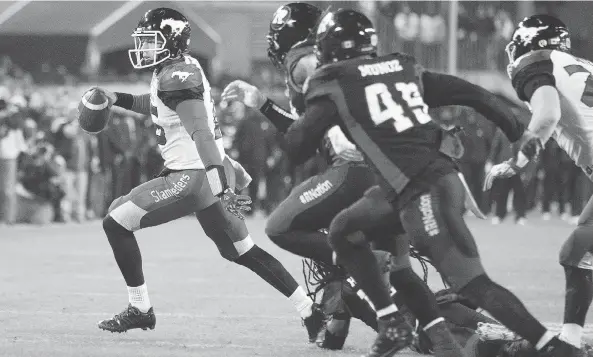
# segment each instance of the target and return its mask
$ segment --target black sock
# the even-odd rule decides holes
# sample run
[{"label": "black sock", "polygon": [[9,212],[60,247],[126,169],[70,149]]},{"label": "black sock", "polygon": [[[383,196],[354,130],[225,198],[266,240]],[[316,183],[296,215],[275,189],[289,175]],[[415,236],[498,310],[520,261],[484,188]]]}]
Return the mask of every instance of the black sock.
[{"label": "black sock", "polygon": [[486,310],[498,321],[527,340],[535,347],[547,330],[537,319],[530,314],[520,300],[512,293],[506,289],[490,280],[488,276],[484,275],[480,275],[467,284],[460,292],[462,295],[467,297],[480,307]]},{"label": "black sock", "polygon": [[410,267],[395,271],[390,273],[390,283],[396,290],[398,295],[400,295],[404,303],[416,317],[421,325],[425,326],[436,319],[441,317],[438,308],[435,296],[423,280]]},{"label": "black sock", "polygon": [[113,251],[115,259],[128,287],[134,287],[140,286],[145,283],[143,274],[142,263],[142,258],[139,247],[133,232],[127,230],[114,220],[111,216],[107,216],[103,221],[103,227]]},{"label": "black sock", "polygon": [[277,245],[283,249],[299,256],[312,259],[317,260],[330,265],[333,265],[332,259],[333,251],[327,239],[327,234],[319,231],[300,231],[290,231],[285,233],[274,235],[270,235],[269,238]]},{"label": "black sock", "polygon": [[475,330],[480,322],[485,323],[498,324],[497,321],[462,304],[457,302],[450,303],[439,305],[439,310],[446,321],[453,323],[455,325]]},{"label": "black sock", "polygon": [[[382,273],[379,268],[375,255],[367,244],[354,244],[350,242],[364,240],[360,231],[347,237],[329,237],[341,266],[345,268],[356,282],[357,286],[360,287],[374,305],[376,312],[393,304],[387,287],[382,278]],[[358,238],[353,236],[358,234]]]},{"label": "black sock", "polygon": [[295,279],[292,276],[279,261],[256,245],[254,245],[250,250],[235,260],[235,263],[246,267],[254,272],[273,287],[287,297],[291,296],[299,286]]},{"label": "black sock", "polygon": [[570,266],[564,266],[566,281],[564,323],[578,324],[580,326],[584,326],[587,313],[593,298],[593,272],[590,270],[577,268]]}]

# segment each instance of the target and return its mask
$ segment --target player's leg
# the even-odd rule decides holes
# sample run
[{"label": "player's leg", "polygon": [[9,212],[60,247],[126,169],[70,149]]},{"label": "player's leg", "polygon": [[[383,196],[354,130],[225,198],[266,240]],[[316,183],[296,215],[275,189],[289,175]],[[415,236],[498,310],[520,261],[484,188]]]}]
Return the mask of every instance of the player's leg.
[{"label": "player's leg", "polygon": [[[437,302],[433,293],[422,279],[412,270],[409,253],[409,240],[406,234],[403,234],[403,227],[393,207],[386,199],[383,190],[377,185],[367,190],[362,198],[338,214],[334,219],[331,226],[332,242],[340,237],[348,237],[359,231],[363,230],[366,237],[373,240],[375,249],[387,251],[392,254],[392,268],[389,275],[389,281],[396,290],[403,303],[416,317],[438,349],[439,356],[445,356],[448,351],[457,352],[461,349],[454,341],[453,336],[449,333],[437,307]],[[349,240],[341,238],[337,245],[350,244]],[[364,281],[362,290],[374,289],[377,287],[368,287]],[[342,249],[348,251],[348,247]],[[359,279],[364,279],[361,275]]]},{"label": "player's leg", "polygon": [[[373,305],[376,311],[378,320],[378,335],[368,356],[388,356],[408,346],[413,340],[412,328],[393,302],[388,288],[383,279],[383,275],[376,258],[365,238],[364,234],[359,230],[354,230],[349,223],[354,216],[348,208],[338,214],[331,222],[328,237],[330,243],[336,254],[338,263],[345,268]],[[397,216],[391,210],[391,216],[397,220]],[[366,212],[367,214],[379,211],[372,210]]]},{"label": "player's leg", "polygon": [[443,275],[454,290],[469,298],[473,302],[488,311],[492,316],[510,329],[524,337],[538,349],[546,348],[546,352],[551,356],[572,356],[571,347],[559,340],[531,315],[517,297],[509,291],[491,280],[484,271],[474,239],[463,219],[465,192],[457,174],[450,174],[443,177],[427,191],[409,201],[403,208],[401,216],[405,229],[413,238],[417,247],[429,256],[437,269]]},{"label": "player's leg", "polygon": [[[338,350],[342,349],[348,334],[350,325],[351,318],[356,310],[352,311],[351,306],[346,303],[350,292],[348,284],[339,274],[335,280],[327,282],[323,289],[322,299],[320,305],[327,319],[324,329],[321,330],[317,337],[316,343],[318,347],[333,350]],[[372,315],[371,320],[375,320],[374,315],[374,311],[370,310]],[[316,269],[322,269],[328,266],[320,267],[319,265],[314,267]],[[339,269],[334,266],[329,269]],[[333,272],[327,272],[329,275]]]},{"label": "player's leg", "polygon": [[564,268],[566,280],[564,323],[562,328],[561,337],[575,346],[580,347],[582,338],[582,331],[587,313],[593,298],[593,206],[593,198],[589,200],[582,212],[577,226],[563,246],[560,252],[560,263]]},{"label": "player's leg", "polygon": [[495,218],[493,221],[499,222],[504,220],[507,215],[507,206],[510,190],[510,180],[506,178],[497,180],[493,184],[492,190],[492,194],[494,197],[494,202],[496,203]]},{"label": "player's leg", "polygon": [[374,175],[367,166],[356,164],[346,164],[336,167],[332,167],[320,174],[312,177],[297,186],[285,200],[276,208],[267,221],[266,232],[270,239],[280,247],[297,255],[321,261],[328,264],[332,264],[333,252],[326,238],[326,234],[319,231],[328,227],[333,217],[345,207],[357,200],[374,181]]},{"label": "player's leg", "polygon": [[205,179],[205,170],[185,170],[185,171],[171,172],[147,182],[133,189],[130,193],[115,200],[109,208],[107,216],[103,219],[103,227],[113,251],[114,256],[127,285],[130,305],[128,309],[111,319],[99,322],[99,327],[112,332],[122,332],[135,328],[154,328],[155,321],[145,282],[142,266],[142,258],[138,244],[133,232],[142,228],[159,225],[184,216],[195,211],[196,199],[194,192],[202,186]]},{"label": "player's leg", "polygon": [[[214,197],[207,182],[201,189],[199,195],[199,201],[203,204],[195,214],[206,234],[216,245],[222,257],[250,269],[270,285],[289,299],[293,304],[303,319],[309,334],[309,341],[314,342],[317,335],[323,324],[324,317],[313,302],[307,295],[305,291],[279,261],[255,244],[250,236],[244,221],[225,210],[218,198]],[[226,159],[224,165],[230,187],[234,187],[234,172]]]}]

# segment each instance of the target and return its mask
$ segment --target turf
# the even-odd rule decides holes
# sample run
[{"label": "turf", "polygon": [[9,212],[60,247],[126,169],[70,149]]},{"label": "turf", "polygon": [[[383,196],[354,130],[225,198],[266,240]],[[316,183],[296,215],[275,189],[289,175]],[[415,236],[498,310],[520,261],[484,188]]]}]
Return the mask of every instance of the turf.
[{"label": "turf", "polygon": [[[183,219],[173,223],[138,232],[149,292],[158,317],[155,331],[134,331],[124,334],[113,334],[97,329],[96,322],[122,310],[127,304],[126,289],[99,223],[57,225],[44,227],[18,226],[0,228],[0,356],[68,357],[165,356],[236,357],[259,356],[359,356],[364,353],[375,334],[360,323],[354,324],[343,352],[325,352],[306,342],[306,332],[291,304],[249,271],[222,259],[194,219]],[[558,220],[545,222],[533,217],[527,226],[517,226],[511,223],[494,226],[485,221],[468,220],[477,240],[486,267],[492,278],[514,291],[536,316],[550,325],[558,325],[562,318],[564,284],[562,271],[557,262],[558,249],[573,228]],[[247,222],[255,241],[279,259],[302,283],[301,264],[299,259],[278,249],[263,236],[264,218],[254,218]],[[439,278],[431,274],[431,285],[435,288],[442,287]],[[403,352],[400,356],[412,356],[416,354]]]}]

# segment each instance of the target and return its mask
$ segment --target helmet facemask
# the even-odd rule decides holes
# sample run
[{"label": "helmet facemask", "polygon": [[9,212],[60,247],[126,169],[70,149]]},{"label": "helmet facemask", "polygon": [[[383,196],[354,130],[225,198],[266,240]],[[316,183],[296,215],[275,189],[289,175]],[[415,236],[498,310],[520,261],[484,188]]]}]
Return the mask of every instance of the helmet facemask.
[{"label": "helmet facemask", "polygon": [[[151,67],[161,63],[165,61],[171,57],[170,49],[165,48],[168,42],[161,31],[145,30],[140,29],[135,31],[132,35],[135,45],[135,49],[128,51],[130,60],[135,69],[139,69]],[[144,47],[146,43],[148,46]]]},{"label": "helmet facemask", "polygon": [[285,55],[286,57],[286,52],[280,50],[280,46],[276,38],[277,34],[273,35],[267,35],[266,38],[268,45],[267,54],[268,52],[268,57],[274,66],[279,70],[283,72],[285,71],[284,61]]},{"label": "helmet facemask", "polygon": [[517,47],[514,41],[510,41],[505,48],[505,51],[507,55],[509,60],[509,64],[507,66],[507,73],[510,78],[512,73],[513,68],[513,64],[515,60],[516,49]]}]

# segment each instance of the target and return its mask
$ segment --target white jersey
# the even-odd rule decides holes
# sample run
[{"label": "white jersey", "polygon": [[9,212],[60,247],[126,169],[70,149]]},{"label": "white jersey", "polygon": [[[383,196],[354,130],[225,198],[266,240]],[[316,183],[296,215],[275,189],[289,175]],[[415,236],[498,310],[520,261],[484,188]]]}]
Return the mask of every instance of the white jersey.
[{"label": "white jersey", "polygon": [[560,97],[561,111],[562,116],[552,135],[559,145],[577,165],[582,168],[589,178],[593,179],[593,63],[564,52],[552,50],[539,50],[527,54],[517,59],[513,65],[511,76],[515,88],[520,98],[526,101],[523,88],[529,78],[534,75],[548,73],[552,75],[555,81],[555,85]]},{"label": "white jersey", "polygon": [[183,125],[175,109],[178,104],[185,100],[192,99],[202,99],[206,108],[208,124],[214,135],[222,159],[225,155],[222,137],[218,124],[214,104],[211,96],[209,83],[198,61],[190,56],[185,56],[180,59],[172,61],[159,70],[153,73],[150,89],[151,113],[152,120],[156,127],[157,139],[165,167],[173,170],[194,169],[203,169],[204,165],[198,153],[195,143]]}]

